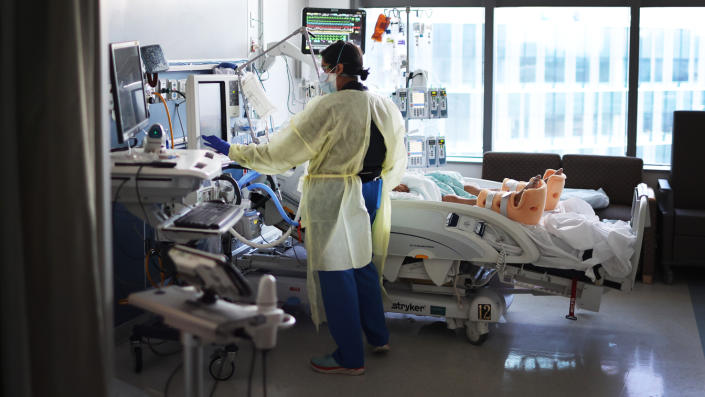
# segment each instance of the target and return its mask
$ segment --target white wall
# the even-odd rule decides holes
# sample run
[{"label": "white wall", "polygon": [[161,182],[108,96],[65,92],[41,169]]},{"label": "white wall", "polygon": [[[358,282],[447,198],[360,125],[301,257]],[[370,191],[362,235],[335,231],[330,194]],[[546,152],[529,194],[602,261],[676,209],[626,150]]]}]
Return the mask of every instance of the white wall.
[{"label": "white wall", "polygon": [[[301,10],[308,5],[306,0],[263,0],[263,14],[260,21],[259,0],[203,0],[196,2],[188,0],[151,0],[143,3],[133,0],[112,0],[104,2],[107,25],[107,37],[109,42],[136,40],[142,45],[161,44],[168,61],[209,59],[218,60],[232,60],[245,59],[250,55],[249,48],[252,39],[257,42],[258,23],[264,23],[263,44],[279,41],[301,25]],[[267,95],[279,110],[273,115],[274,125],[280,125],[291,116],[287,109],[288,81],[284,60],[278,58],[264,83]],[[292,98],[298,98],[300,94],[292,89],[290,109],[295,113],[303,108]],[[298,35],[289,40],[298,48],[302,39]],[[294,63],[289,59],[290,70],[294,79]],[[298,88],[298,81],[293,85]]]},{"label": "white wall", "polygon": [[107,22],[107,36],[109,42],[138,40],[141,45],[160,44],[168,60],[205,59],[231,60],[244,58],[247,54],[247,0],[151,0],[147,1],[127,0],[110,0],[100,2],[104,9]]},{"label": "white wall", "polygon": [[[305,6],[305,0],[265,0],[262,21],[264,25],[264,38],[265,49],[268,43],[279,41],[301,26],[301,11]],[[273,116],[274,126],[279,125],[288,119],[291,115],[287,107],[288,96],[292,101],[289,107],[294,114],[298,112],[304,107],[295,100],[301,96],[298,88],[300,82],[294,81],[290,96],[288,88],[289,84],[285,63],[282,57],[278,57],[268,74],[264,76],[267,80],[263,82],[268,97],[278,109]],[[287,60],[292,79],[295,79],[295,63],[289,58]],[[288,40],[298,48],[300,48],[301,36],[297,35]]]},{"label": "white wall", "polygon": [[445,170],[454,171],[458,172],[465,177],[479,178],[481,177],[482,165],[481,163],[472,163],[458,162],[456,163],[447,163]]}]

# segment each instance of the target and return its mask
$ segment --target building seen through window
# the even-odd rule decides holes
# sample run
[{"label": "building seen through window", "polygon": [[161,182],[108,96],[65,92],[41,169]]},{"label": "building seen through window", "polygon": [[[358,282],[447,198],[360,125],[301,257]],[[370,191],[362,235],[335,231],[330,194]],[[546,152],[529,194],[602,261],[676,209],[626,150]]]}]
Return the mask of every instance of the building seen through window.
[{"label": "building seen through window", "polygon": [[[630,16],[628,8],[528,8],[496,8],[495,13],[495,29],[506,33],[495,40],[495,53],[505,53],[501,66],[499,55],[495,62],[496,74],[494,92],[493,138],[492,142],[493,150],[570,153],[624,154],[626,150],[626,105],[627,81],[624,61],[628,53],[628,32]],[[511,99],[521,94],[526,100],[520,101]],[[518,116],[524,119],[524,123],[513,123]]]},{"label": "building seen through window", "polygon": [[705,110],[705,83],[703,79],[704,67],[699,58],[705,49],[703,42],[705,38],[705,8],[642,8],[640,14],[640,49],[637,127],[637,156],[642,158],[646,164],[670,164],[673,120],[673,110]]}]

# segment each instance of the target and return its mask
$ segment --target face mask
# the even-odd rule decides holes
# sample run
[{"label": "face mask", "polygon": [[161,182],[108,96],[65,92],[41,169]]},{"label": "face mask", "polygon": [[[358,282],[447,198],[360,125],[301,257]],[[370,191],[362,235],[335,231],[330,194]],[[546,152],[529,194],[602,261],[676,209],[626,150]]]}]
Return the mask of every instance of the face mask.
[{"label": "face mask", "polygon": [[[327,94],[332,93],[337,91],[336,80],[337,76],[335,73],[325,72],[320,75],[320,82],[319,86],[323,94]],[[344,48],[347,43],[345,43],[341,48],[337,57],[335,65],[337,66],[340,60],[341,55]]]},{"label": "face mask", "polygon": [[323,73],[320,78],[320,82],[319,86],[323,94],[327,94],[332,93],[337,91],[336,82],[337,75],[334,73]]}]

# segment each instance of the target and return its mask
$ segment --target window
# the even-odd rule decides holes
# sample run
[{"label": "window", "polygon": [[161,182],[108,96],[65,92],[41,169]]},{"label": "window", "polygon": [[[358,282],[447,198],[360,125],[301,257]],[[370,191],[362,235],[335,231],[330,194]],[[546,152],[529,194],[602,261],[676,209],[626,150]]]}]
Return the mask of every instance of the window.
[{"label": "window", "polygon": [[[482,37],[484,32],[484,25],[472,24],[463,25],[463,35],[462,46],[463,44],[462,63],[467,69],[462,75],[463,83],[471,85],[475,85],[481,76],[477,73],[476,68],[482,65],[482,55],[478,51],[478,44],[483,42],[478,40],[478,36]],[[477,35],[479,30],[481,34]]]},{"label": "window", "polygon": [[702,64],[699,60],[699,55],[703,53],[703,37],[705,37],[705,8],[672,8],[645,8],[641,9],[640,28],[640,49],[653,45],[653,52],[640,53],[640,69],[642,63],[653,64],[653,73],[650,79],[644,78],[640,70],[638,94],[637,139],[637,156],[641,157],[646,164],[669,164],[671,160],[671,150],[673,119],[673,110],[704,110],[705,98],[703,93]]},{"label": "window", "polygon": [[643,30],[640,30],[639,58],[639,82],[649,82],[651,79],[651,63],[652,55],[651,48],[652,34]]},{"label": "window", "polygon": [[572,132],[573,136],[579,137],[583,135],[584,128],[585,114],[585,94],[581,92],[578,92],[573,94],[573,121]]},{"label": "window", "polygon": [[565,126],[565,105],[566,95],[563,93],[547,93],[545,100],[545,135],[549,138],[555,138],[564,136]]},{"label": "window", "polygon": [[517,93],[513,93],[508,96],[509,104],[508,106],[509,110],[509,115],[508,113],[510,123],[509,127],[511,131],[511,138],[519,138],[521,133],[521,95]]},{"label": "window", "polygon": [[[409,120],[409,130],[428,134],[444,134],[448,139],[449,157],[480,156],[484,146],[496,151],[515,151],[598,154],[634,154],[635,147],[627,147],[627,134],[636,139],[636,154],[647,164],[669,164],[674,110],[705,110],[705,64],[698,59],[705,51],[705,0],[692,1],[700,7],[676,7],[664,0],[649,1],[649,5],[664,3],[662,8],[642,6],[644,2],[622,2],[626,6],[594,7],[578,0],[546,3],[576,5],[541,7],[493,7],[493,25],[492,59],[487,61],[494,79],[490,87],[484,87],[485,7],[411,8],[409,29],[405,28],[406,16],[404,9],[368,9],[368,32],[372,31],[380,12],[392,13],[393,20],[382,43],[368,42],[365,61],[372,73],[368,81],[370,89],[389,94],[406,83],[403,72],[408,46],[411,70],[427,70],[428,87],[445,87],[448,93],[449,119]],[[628,89],[630,55],[638,65],[637,88],[636,129],[627,131]],[[638,56],[630,53],[631,5],[640,6]],[[492,109],[491,125],[484,125],[485,88],[491,93]],[[491,141],[483,141],[485,127],[492,132]],[[385,0],[362,2],[370,4],[385,4]],[[454,1],[442,0],[438,4],[459,4]],[[412,36],[407,43],[406,31]]]},{"label": "window", "polygon": [[683,29],[677,29],[674,35],[673,56],[673,82],[684,82],[688,81],[689,49],[690,51],[690,36],[689,32]]},{"label": "window", "polygon": [[[654,61],[654,82],[659,82],[663,81],[663,69],[664,47],[664,33],[662,29],[655,29],[655,38]],[[642,23],[639,30],[649,29]],[[648,16],[648,10],[644,10],[644,11]]]},{"label": "window", "polygon": [[599,82],[604,83],[608,83],[610,76],[610,40],[611,36],[609,31],[602,31],[602,43],[599,55]]},{"label": "window", "polygon": [[537,48],[536,43],[522,43],[522,51],[520,61],[520,83],[531,83],[536,81]]},{"label": "window", "polygon": [[[630,12],[628,8],[597,8],[533,7],[509,8],[502,7],[495,10],[495,70],[494,105],[492,151],[515,151],[606,154],[614,152],[624,154],[626,150],[626,110],[628,42]],[[519,118],[523,122],[517,127]]]}]

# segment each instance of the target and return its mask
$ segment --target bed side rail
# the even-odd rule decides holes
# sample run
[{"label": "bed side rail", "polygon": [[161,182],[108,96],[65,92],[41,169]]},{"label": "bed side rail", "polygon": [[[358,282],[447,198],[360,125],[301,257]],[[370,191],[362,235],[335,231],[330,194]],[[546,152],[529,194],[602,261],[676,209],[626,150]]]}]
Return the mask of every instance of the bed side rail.
[{"label": "bed side rail", "polygon": [[631,213],[632,217],[630,223],[632,230],[636,235],[637,239],[634,246],[634,252],[630,260],[632,267],[631,272],[627,279],[622,280],[622,291],[631,291],[634,285],[641,255],[645,227],[648,227],[650,222],[648,204],[648,186],[644,183],[639,183],[634,190]]},{"label": "bed side rail", "polygon": [[[540,255],[538,249],[518,223],[507,218],[500,214],[488,209],[463,204],[444,202],[420,201],[400,201],[392,202],[393,231],[403,232],[416,230],[419,235],[428,235],[434,227],[430,226],[432,222],[443,222],[443,227],[435,226],[440,229],[445,236],[445,243],[453,248],[453,240],[457,240],[459,245],[466,246],[470,240],[475,242],[482,250],[483,254],[482,258],[457,258],[464,260],[488,263],[496,262],[499,258],[500,253],[479,235],[466,229],[463,225],[458,223],[454,225],[450,220],[454,214],[462,221],[463,217],[472,218],[473,221],[479,221],[498,231],[507,235],[521,250],[520,254],[507,254],[504,260],[509,263],[530,263],[536,261]],[[434,214],[423,224],[409,218],[425,219],[424,214]],[[452,240],[453,235],[458,237]],[[459,248],[457,252],[463,252]],[[439,217],[439,213],[444,215]],[[415,216],[406,216],[412,214]]]}]

